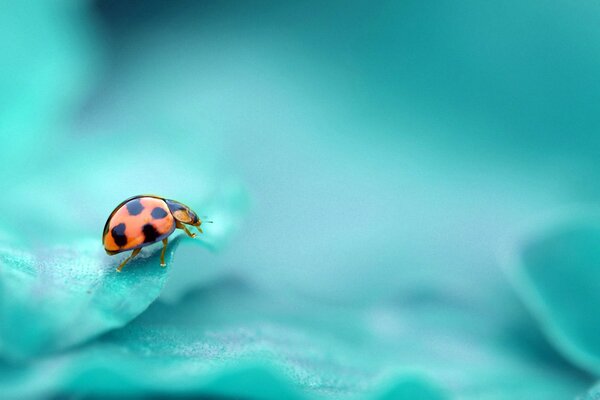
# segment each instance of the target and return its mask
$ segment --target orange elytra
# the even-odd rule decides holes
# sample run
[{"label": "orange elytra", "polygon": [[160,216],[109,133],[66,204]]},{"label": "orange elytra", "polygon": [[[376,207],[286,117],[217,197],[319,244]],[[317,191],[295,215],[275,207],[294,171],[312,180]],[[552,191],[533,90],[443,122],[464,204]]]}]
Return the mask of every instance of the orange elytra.
[{"label": "orange elytra", "polygon": [[143,247],[150,245],[159,241],[163,241],[163,248],[161,254],[161,267],[167,266],[164,260],[169,236],[177,229],[183,229],[188,236],[193,238],[197,235],[190,232],[186,225],[194,226],[202,234],[201,226],[202,222],[194,211],[182,203],[152,195],[138,195],[125,200],[117,206],[109,216],[104,227],[102,240],[106,252],[111,256],[129,250],[134,250],[119,266],[116,271],[120,272],[125,264],[137,255]]}]

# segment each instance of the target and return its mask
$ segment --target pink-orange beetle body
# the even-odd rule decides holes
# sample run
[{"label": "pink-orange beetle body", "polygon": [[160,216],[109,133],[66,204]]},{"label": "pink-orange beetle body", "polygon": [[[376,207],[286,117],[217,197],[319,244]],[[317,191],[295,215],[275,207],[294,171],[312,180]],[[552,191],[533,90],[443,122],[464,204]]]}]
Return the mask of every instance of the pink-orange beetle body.
[{"label": "pink-orange beetle body", "polygon": [[123,261],[116,270],[120,272],[125,264],[138,254],[143,247],[150,245],[159,241],[163,241],[163,249],[161,255],[161,266],[166,266],[164,258],[169,236],[177,229],[183,229],[189,237],[197,236],[188,230],[187,225],[195,227],[202,234],[201,226],[202,222],[195,212],[185,205],[179,202],[152,195],[139,195],[127,199],[118,205],[109,216],[104,227],[102,240],[105,250],[110,256],[126,251],[133,250],[130,256]]}]

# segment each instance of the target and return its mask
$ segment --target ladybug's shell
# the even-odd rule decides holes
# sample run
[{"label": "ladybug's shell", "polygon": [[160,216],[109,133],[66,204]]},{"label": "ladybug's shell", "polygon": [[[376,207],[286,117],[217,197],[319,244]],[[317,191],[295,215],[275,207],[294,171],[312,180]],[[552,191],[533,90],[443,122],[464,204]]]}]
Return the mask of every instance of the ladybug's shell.
[{"label": "ladybug's shell", "polygon": [[105,249],[109,254],[113,254],[146,246],[166,238],[175,230],[176,226],[174,219],[166,203],[162,198],[147,196],[137,196],[125,201],[115,208],[107,220],[103,234],[103,242]]}]

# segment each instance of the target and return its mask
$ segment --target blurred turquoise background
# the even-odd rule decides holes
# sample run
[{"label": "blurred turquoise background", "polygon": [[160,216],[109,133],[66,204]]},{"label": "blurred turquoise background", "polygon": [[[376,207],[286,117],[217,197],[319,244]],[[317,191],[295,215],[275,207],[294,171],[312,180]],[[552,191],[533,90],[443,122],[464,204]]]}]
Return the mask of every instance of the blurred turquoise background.
[{"label": "blurred turquoise background", "polygon": [[[600,4],[591,1],[279,2],[94,0],[28,1],[0,3],[0,186],[5,194],[0,204],[0,388],[3,398],[138,398],[185,397],[264,399],[597,399],[600,392],[600,248]],[[118,276],[114,271],[123,256],[105,256],[100,237],[107,216],[124,198],[150,192],[181,201],[214,221],[200,241],[178,237],[171,242],[168,269],[158,267],[160,245],[148,248]]]}]

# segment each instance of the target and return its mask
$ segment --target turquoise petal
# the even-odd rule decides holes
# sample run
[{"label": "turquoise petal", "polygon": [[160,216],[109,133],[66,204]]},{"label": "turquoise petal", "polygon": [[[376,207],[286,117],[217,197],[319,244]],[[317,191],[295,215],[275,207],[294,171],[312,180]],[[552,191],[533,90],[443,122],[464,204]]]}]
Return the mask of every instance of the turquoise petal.
[{"label": "turquoise petal", "polygon": [[379,400],[416,399],[427,400],[442,400],[450,398],[447,394],[434,384],[424,377],[414,374],[407,373],[402,374],[390,380],[388,388],[384,383],[379,386],[382,387],[381,393],[373,397]]},{"label": "turquoise petal", "polygon": [[600,339],[598,327],[600,326],[600,292],[598,284],[600,280],[600,217],[596,215],[586,215],[569,219],[544,229],[525,240],[518,249],[517,256],[509,265],[509,273],[522,299],[538,320],[548,338],[565,357],[578,366],[596,375],[600,374]]},{"label": "turquoise petal", "polygon": [[364,342],[363,329],[356,315],[336,308],[321,314],[330,320],[325,325],[313,317],[313,308],[295,302],[275,301],[267,295],[251,290],[234,278],[188,294],[178,305],[155,304],[145,313],[122,329],[114,331],[85,346],[64,354],[41,359],[21,368],[0,367],[0,377],[10,368],[11,379],[0,381],[0,391],[10,397],[46,397],[62,393],[97,395],[111,394],[124,396],[145,393],[196,394],[263,399],[370,399],[413,398],[438,400],[445,398],[442,391],[423,373],[404,367],[394,368],[393,374],[377,362],[380,356]]},{"label": "turquoise petal", "polygon": [[532,332],[513,331],[504,323],[490,324],[483,322],[476,310],[455,304],[447,297],[444,305],[424,299],[400,306],[391,304],[373,309],[360,310],[304,301],[291,295],[284,299],[249,287],[241,280],[231,277],[188,293],[176,304],[153,303],[148,310],[126,326],[72,351],[35,361],[27,367],[12,370],[5,381],[0,381],[0,392],[15,396],[50,397],[58,393],[96,395],[172,394],[230,396],[241,396],[240,387],[248,398],[353,399],[443,399],[455,397],[470,400],[499,400],[509,398],[541,398],[548,400],[568,398],[583,390],[590,382],[552,354]]},{"label": "turquoise petal", "polygon": [[[122,326],[143,312],[159,295],[171,268],[160,268],[159,248],[144,249],[120,274],[115,271],[115,267],[126,255],[111,258],[105,254],[99,242],[89,240],[66,247],[58,247],[30,252],[9,247],[0,247],[0,351],[2,358],[23,359],[39,354],[49,353],[75,345],[110,329]],[[180,241],[179,236],[171,241],[166,257],[169,264]]]}]

